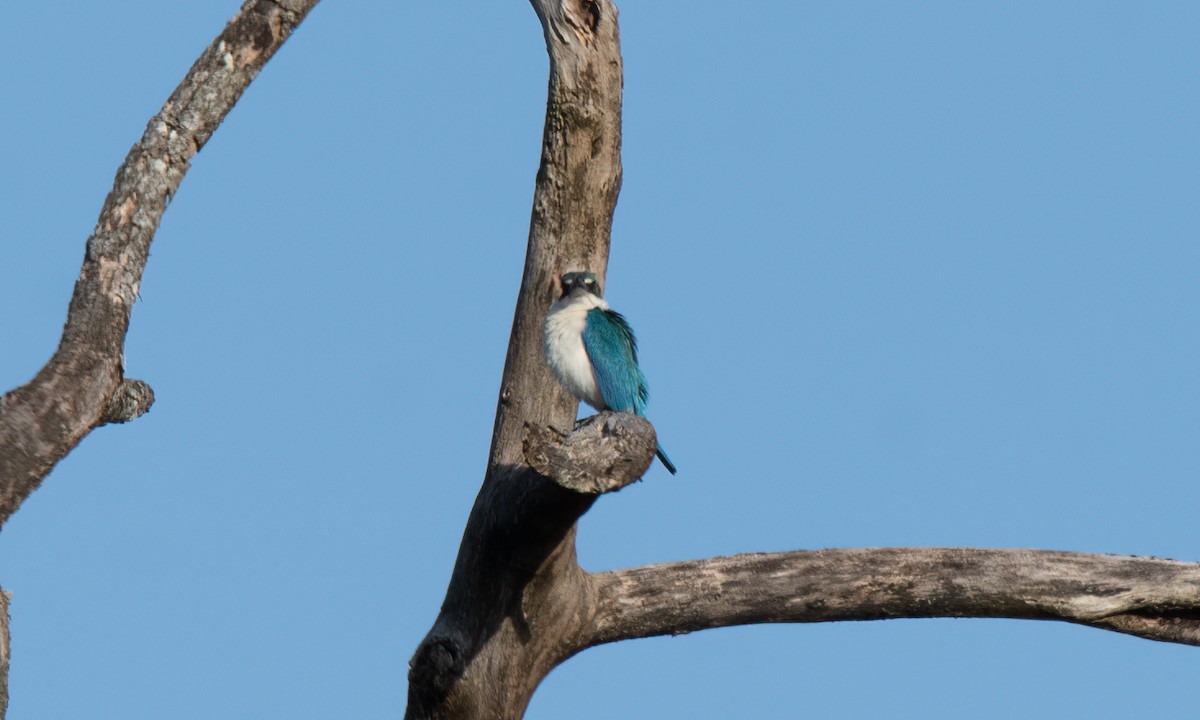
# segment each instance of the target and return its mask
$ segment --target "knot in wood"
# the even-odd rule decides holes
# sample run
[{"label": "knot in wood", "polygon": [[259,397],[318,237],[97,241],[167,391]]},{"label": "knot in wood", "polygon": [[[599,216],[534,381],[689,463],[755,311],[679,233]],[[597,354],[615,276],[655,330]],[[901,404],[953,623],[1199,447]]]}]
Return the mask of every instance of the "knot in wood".
[{"label": "knot in wood", "polygon": [[101,417],[101,424],[124,423],[139,417],[149,410],[156,398],[151,387],[145,381],[130,379],[124,379],[108,401]]},{"label": "knot in wood", "polygon": [[534,470],[564,488],[583,494],[597,495],[616,491],[640,479],[654,459],[657,442],[653,426],[646,420],[631,413],[603,412],[579,422],[571,433],[527,423],[523,449],[526,460]]}]

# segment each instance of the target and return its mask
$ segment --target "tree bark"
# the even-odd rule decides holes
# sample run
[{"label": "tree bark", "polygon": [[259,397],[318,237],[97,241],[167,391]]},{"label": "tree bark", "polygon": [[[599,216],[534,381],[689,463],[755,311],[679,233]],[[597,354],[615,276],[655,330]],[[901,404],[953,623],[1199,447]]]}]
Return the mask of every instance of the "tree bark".
[{"label": "tree bark", "polygon": [[[575,559],[575,521],[588,509],[596,496],[567,489],[535,470],[526,458],[526,435],[532,431],[531,454],[539,463],[553,464],[558,455],[547,454],[540,428],[571,428],[578,403],[552,378],[541,353],[543,318],[560,290],[559,276],[570,270],[588,270],[605,277],[612,219],[621,182],[620,143],[622,73],[616,6],[609,0],[531,0],[543,27],[551,65],[541,160],[536,181],[526,259],[502,381],[487,472],[466,526],[448,591],[437,620],[411,661],[407,718],[520,718],[540,679],[569,654],[575,643],[568,634],[583,626],[588,605],[586,577]],[[612,470],[618,475],[639,463],[636,459]],[[635,444],[654,445],[651,430]]]},{"label": "tree bark", "polygon": [[956,548],[883,548],[760,553],[659,565],[591,575],[596,606],[590,645],[734,625],[783,622],[818,622],[904,618],[959,617],[1061,620],[1163,641],[1200,645],[1200,565],[1161,559],[1048,551]]},{"label": "tree bark", "polygon": [[30,382],[0,397],[0,528],[62,458],[98,425],[128,421],[147,411],[155,398],[147,383],[124,378],[123,348],[133,303],[137,296],[151,241],[167,206],[189,168],[190,158],[204,146],[248,85],[319,0],[248,0],[194,65],[130,151],[119,170],[87,245],[82,268],[74,289],[62,338],[54,355]]}]

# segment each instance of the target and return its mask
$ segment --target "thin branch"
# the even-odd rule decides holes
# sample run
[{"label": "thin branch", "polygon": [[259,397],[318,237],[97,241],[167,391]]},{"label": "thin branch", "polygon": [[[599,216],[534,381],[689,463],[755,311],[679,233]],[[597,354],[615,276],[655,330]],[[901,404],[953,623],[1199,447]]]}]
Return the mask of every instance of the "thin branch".
[{"label": "thin branch", "polygon": [[995,550],[960,548],[886,548],[749,554],[643,567],[592,575],[597,604],[590,645],[736,625],[782,622],[800,623],[899,618],[965,617],[1061,620],[1162,641],[1200,645],[1200,564],[1140,557],[1029,550]]},{"label": "thin branch", "polygon": [[95,427],[106,422],[123,422],[143,413],[152,401],[150,387],[136,380],[123,386],[123,345],[133,303],[137,296],[151,241],[165,210],[188,169],[190,158],[205,145],[244,90],[319,0],[248,0],[215,41],[206,49],[130,151],[118,172],[89,241],[73,294],[63,335],[55,354],[30,382],[0,397],[0,528],[51,469]]}]

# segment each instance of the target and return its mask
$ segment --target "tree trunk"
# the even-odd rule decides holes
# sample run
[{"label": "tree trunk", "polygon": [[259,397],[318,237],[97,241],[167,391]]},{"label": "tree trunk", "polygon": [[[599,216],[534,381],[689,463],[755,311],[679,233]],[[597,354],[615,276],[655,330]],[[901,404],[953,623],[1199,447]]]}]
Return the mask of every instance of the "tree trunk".
[{"label": "tree trunk", "polygon": [[[620,135],[622,76],[616,6],[607,0],[532,0],[543,27],[551,65],[541,161],[537,176],[525,265],[502,382],[490,455],[484,482],[468,520],[447,595],[437,620],[411,662],[408,718],[519,718],[544,675],[579,646],[572,633],[584,625],[589,607],[586,577],[575,559],[575,522],[590,506],[596,496],[567,489],[535,471],[526,458],[527,429],[536,428],[529,437],[531,453],[547,463],[571,453],[550,450],[554,439],[538,432],[544,427],[571,428],[578,402],[556,383],[542,358],[543,317],[560,290],[558,279],[566,271],[590,270],[603,279],[607,264],[611,223],[621,182]],[[633,481],[648,467],[655,443],[649,423],[609,419],[610,437],[594,439],[599,449],[618,438],[639,447],[648,443],[649,453],[623,465],[606,482],[616,485]]]}]

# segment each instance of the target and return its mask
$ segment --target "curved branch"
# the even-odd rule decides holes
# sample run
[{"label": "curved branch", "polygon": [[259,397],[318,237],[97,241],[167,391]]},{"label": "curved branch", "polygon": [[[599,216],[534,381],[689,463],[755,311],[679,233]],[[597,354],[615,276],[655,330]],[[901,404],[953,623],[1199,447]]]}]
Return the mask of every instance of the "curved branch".
[{"label": "curved branch", "polygon": [[0,527],[58,462],[98,424],[130,420],[148,409],[153,394],[145,383],[123,385],[122,353],[133,302],[137,296],[150,245],[166,207],[188,169],[190,158],[204,146],[242,93],[318,0],[248,0],[194,65],[130,151],[119,170],[87,245],[83,265],[75,286],[63,335],[55,354],[31,382],[0,397]]},{"label": "curved branch", "polygon": [[1153,558],[1049,551],[954,548],[888,548],[880,549],[841,549],[740,555],[642,567],[592,575],[597,605],[589,646],[629,639],[744,624],[947,617],[1004,618],[1066,621],[1162,641],[1200,645],[1200,565]]}]

